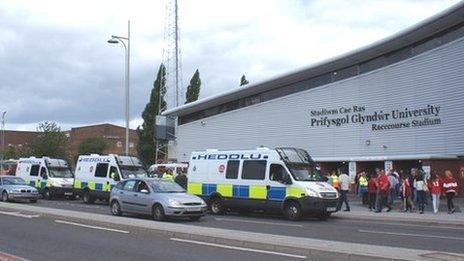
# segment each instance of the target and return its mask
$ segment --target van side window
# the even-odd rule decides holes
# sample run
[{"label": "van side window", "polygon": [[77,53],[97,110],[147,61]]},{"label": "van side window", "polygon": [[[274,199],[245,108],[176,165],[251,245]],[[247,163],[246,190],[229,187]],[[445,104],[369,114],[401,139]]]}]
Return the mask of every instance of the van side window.
[{"label": "van side window", "polygon": [[237,179],[238,177],[239,165],[240,161],[236,160],[230,160],[227,162],[226,175],[226,179]]},{"label": "van side window", "polygon": [[247,160],[243,162],[242,179],[257,180],[264,180],[265,176],[267,161],[263,160]]},{"label": "van side window", "polygon": [[269,179],[272,181],[283,182],[283,177],[286,171],[285,170],[283,166],[279,164],[271,164],[270,167],[269,175]]},{"label": "van side window", "polygon": [[44,179],[47,179],[47,173],[45,168],[43,167],[41,167],[40,170],[40,177]]},{"label": "van side window", "polygon": [[40,165],[32,165],[30,169],[30,176],[38,176],[39,172]]},{"label": "van side window", "polygon": [[103,177],[103,178],[107,177],[108,167],[108,163],[98,163],[96,167],[95,173],[95,177]]},{"label": "van side window", "polygon": [[110,168],[110,178],[114,179],[116,181],[120,181],[120,178],[119,173],[116,167],[112,166]]}]

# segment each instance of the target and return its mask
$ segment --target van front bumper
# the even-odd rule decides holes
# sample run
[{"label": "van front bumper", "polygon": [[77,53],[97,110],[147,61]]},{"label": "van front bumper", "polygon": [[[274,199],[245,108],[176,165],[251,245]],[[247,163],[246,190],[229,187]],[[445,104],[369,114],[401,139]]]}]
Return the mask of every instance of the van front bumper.
[{"label": "van front bumper", "polygon": [[331,213],[336,212],[337,207],[339,200],[338,198],[331,198],[329,199],[325,198],[311,197],[308,196],[300,198],[299,197],[298,201],[300,204],[304,213]]},{"label": "van front bumper", "polygon": [[73,196],[74,194],[74,189],[71,187],[51,187],[49,188],[52,195],[57,196]]}]

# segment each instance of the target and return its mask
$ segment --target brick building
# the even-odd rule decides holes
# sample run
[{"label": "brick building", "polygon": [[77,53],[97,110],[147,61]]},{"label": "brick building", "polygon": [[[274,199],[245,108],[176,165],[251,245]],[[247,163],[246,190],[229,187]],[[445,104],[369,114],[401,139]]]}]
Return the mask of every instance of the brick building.
[{"label": "brick building", "polygon": [[[72,162],[78,156],[78,148],[81,142],[90,137],[103,138],[107,144],[107,148],[105,154],[125,154],[125,128],[120,126],[105,123],[107,124],[102,124],[73,128],[69,131],[65,131],[69,144],[68,155]],[[28,142],[29,142],[39,135],[39,132],[27,131],[13,131],[5,130],[5,149],[12,147],[18,151],[24,151],[27,147]],[[129,154],[137,156],[137,149],[136,149],[138,138],[136,131],[131,129],[130,131]]]},{"label": "brick building", "polygon": [[[72,128],[69,132],[69,147],[70,159],[75,159],[78,153],[78,147],[86,138],[93,137],[103,138],[107,143],[107,148],[104,154],[121,154],[121,155],[125,153],[125,128],[120,126],[105,123],[107,124],[103,124],[95,125]],[[129,155],[137,155],[137,151],[136,146],[138,141],[138,137],[136,131],[131,129],[129,135]]]}]

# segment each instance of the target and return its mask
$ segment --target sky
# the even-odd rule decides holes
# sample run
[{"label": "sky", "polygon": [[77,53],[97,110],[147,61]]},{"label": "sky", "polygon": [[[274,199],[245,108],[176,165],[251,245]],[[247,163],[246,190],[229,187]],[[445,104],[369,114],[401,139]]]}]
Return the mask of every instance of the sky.
[{"label": "sky", "polygon": [[[163,61],[167,0],[135,1],[109,1],[1,0],[0,8],[0,111],[6,111],[6,130],[35,130],[39,123],[45,121],[56,121],[64,130],[80,126],[103,123],[124,124],[124,49],[121,44],[111,45],[106,42],[112,35],[127,36],[127,21],[131,20],[130,113],[132,129],[142,124],[141,114],[148,100],[158,68]],[[185,90],[195,70],[199,70],[202,82],[200,99],[238,87],[241,76],[245,74],[251,85],[339,55],[383,39],[454,5],[458,0],[197,0],[178,0],[182,74],[182,89]],[[172,108],[174,88],[169,88],[168,103]]]}]

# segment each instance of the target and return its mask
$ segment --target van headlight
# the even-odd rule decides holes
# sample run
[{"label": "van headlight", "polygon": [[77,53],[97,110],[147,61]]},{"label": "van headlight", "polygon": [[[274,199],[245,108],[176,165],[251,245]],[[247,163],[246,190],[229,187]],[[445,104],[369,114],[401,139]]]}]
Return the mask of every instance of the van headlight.
[{"label": "van headlight", "polygon": [[315,197],[319,198],[320,196],[320,194],[315,190],[311,188],[307,188],[306,191],[307,195],[311,197]]},{"label": "van headlight", "polygon": [[63,183],[59,181],[55,180],[56,181],[52,181],[51,184],[52,186],[57,187],[62,187],[63,185]]}]

